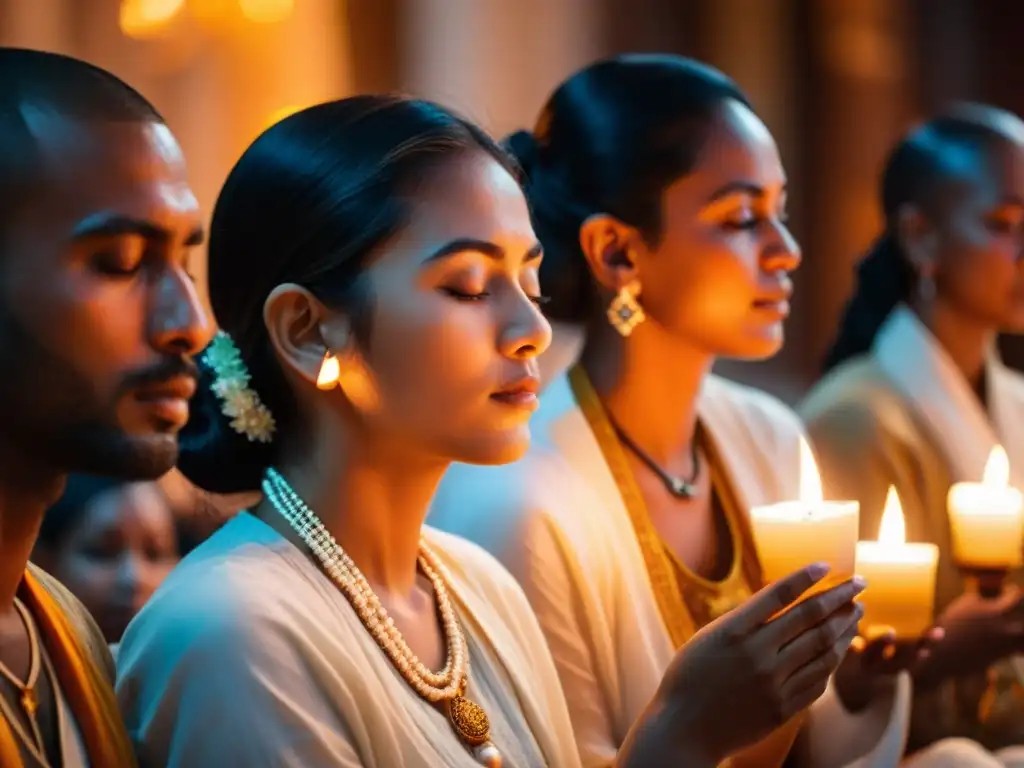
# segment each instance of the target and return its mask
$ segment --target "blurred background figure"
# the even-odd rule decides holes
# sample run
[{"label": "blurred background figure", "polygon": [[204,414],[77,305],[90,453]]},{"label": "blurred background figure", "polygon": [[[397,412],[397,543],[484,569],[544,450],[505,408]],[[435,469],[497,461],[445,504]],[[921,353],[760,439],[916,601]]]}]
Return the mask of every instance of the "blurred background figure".
[{"label": "blurred background figure", "polygon": [[125,483],[108,478],[85,475],[72,475],[60,500],[46,512],[33,560],[61,581],[89,610],[109,643],[116,645],[130,621],[179,560],[179,546],[174,515],[166,497],[156,482]]},{"label": "blurred background figure", "polygon": [[[192,187],[207,214],[230,167],[258,133],[285,114],[310,104],[360,93],[400,90],[431,98],[459,110],[498,136],[531,123],[556,84],[591,61],[624,52],[674,53],[693,57],[720,68],[739,83],[778,143],[789,178],[789,226],[804,250],[784,351],[767,362],[718,364],[719,371],[795,404],[814,382],[854,282],[854,267],[883,224],[874,194],[887,149],[913,124],[953,100],[981,101],[1024,114],[1024,70],[1019,65],[1019,37],[1024,24],[1024,4],[999,0],[488,0],[0,0],[0,43],[48,49],[82,57],[119,75],[148,96],[167,119],[189,159]],[[1004,341],[1005,361],[1019,368],[1024,357],[1020,341]],[[204,282],[203,253],[197,248],[196,276]]]},{"label": "blurred background figure", "polygon": [[[554,88],[574,71],[599,58],[626,52],[675,53],[695,57],[724,71],[741,85],[777,142],[789,177],[789,227],[803,250],[785,348],[769,361],[717,363],[716,371],[796,404],[814,383],[855,280],[855,265],[883,224],[875,193],[888,148],[912,125],[952,100],[970,98],[1024,114],[1024,71],[1017,63],[1024,4],[999,0],[495,0],[0,0],[0,44],[41,48],[81,57],[117,74],[149,97],[169,122],[188,157],[191,184],[207,216],[230,167],[257,134],[288,113],[311,104],[358,93],[400,90],[439,100],[500,136],[530,123]],[[183,537],[199,542],[249,500],[208,498],[175,474],[161,482],[183,522]],[[556,327],[552,351],[541,360],[544,375],[569,365],[581,343],[571,330]],[[1007,336],[1002,342],[1005,363],[1018,369],[1024,361],[1024,342]],[[205,290],[205,252],[198,248],[193,271]]]}]

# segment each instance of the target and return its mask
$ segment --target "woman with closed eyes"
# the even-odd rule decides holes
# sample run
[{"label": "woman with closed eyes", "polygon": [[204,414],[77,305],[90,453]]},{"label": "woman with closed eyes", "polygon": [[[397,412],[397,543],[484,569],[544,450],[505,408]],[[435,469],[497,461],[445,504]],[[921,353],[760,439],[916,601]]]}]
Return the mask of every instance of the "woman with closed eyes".
[{"label": "woman with closed eyes", "polygon": [[[798,498],[803,430],[796,415],[772,396],[711,374],[716,358],[765,359],[780,350],[799,247],[786,226],[786,176],[774,139],[738,87],[721,72],[680,57],[634,55],[597,62],[564,81],[543,109],[533,130],[516,133],[508,141],[525,170],[533,222],[546,253],[540,280],[552,296],[548,315],[586,337],[579,361],[545,388],[526,459],[500,468],[455,464],[442,482],[429,522],[480,543],[519,578],[540,620],[561,677],[584,766],[612,765],[633,722],[679,657],[706,653],[765,583],[748,515],[750,507]],[[811,617],[804,637],[775,646],[762,634],[774,621],[731,639],[736,654],[709,655],[688,680],[687,737],[705,753],[735,766],[896,766],[902,758],[910,684],[900,670],[918,656],[916,646],[889,660],[890,640],[884,637],[859,653],[845,653],[856,632],[860,608],[851,601],[824,611],[817,593],[790,612]],[[785,652],[812,637],[818,661],[826,671],[803,696],[793,697]],[[847,672],[826,685],[841,659]]]},{"label": "woman with closed eyes", "polygon": [[800,407],[821,460],[823,482],[832,493],[860,501],[862,537],[877,536],[887,489],[895,486],[902,502],[908,540],[933,542],[940,550],[936,595],[936,620],[947,636],[929,659],[914,668],[915,692],[909,748],[915,752],[943,739],[962,738],[961,749],[992,766],[1024,766],[1024,596],[1020,571],[997,599],[982,599],[954,558],[947,499],[952,482],[981,480],[995,445],[1005,450],[1013,486],[1024,486],[1024,377],[1001,362],[995,346],[996,334],[1024,332],[1024,123],[1016,115],[985,105],[956,105],[912,130],[894,147],[883,173],[880,195],[886,227],[858,267],[858,280],[826,363],[827,374]]},{"label": "woman with closed eyes", "polygon": [[[201,356],[202,385],[182,441],[181,470],[202,488],[221,493],[262,487],[263,501],[228,523],[183,560],[128,628],[119,651],[118,697],[141,764],[163,768],[374,766],[576,768],[581,762],[557,671],[528,600],[510,574],[474,544],[422,525],[435,489],[451,461],[499,464],[519,459],[527,449],[538,384],[537,357],[549,344],[550,329],[539,309],[541,252],[514,164],[481,130],[432,103],[395,97],[362,96],[309,108],[270,128],[243,154],[218,197],[208,251],[211,301],[222,332]],[[699,650],[681,656],[637,715],[612,762],[620,767],[717,766],[718,757],[694,739],[688,700],[709,657],[741,656],[730,639],[758,634],[773,644],[794,640],[783,654],[794,702],[811,695],[831,669],[819,652],[821,639],[842,634],[855,588],[848,583],[813,601],[818,613],[798,609],[752,633],[822,575],[809,568],[753,600]]]}]

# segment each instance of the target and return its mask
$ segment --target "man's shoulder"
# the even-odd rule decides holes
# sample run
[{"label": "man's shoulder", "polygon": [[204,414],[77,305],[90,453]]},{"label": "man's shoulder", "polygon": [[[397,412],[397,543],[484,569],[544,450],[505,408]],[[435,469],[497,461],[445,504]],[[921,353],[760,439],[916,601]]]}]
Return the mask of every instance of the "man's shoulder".
[{"label": "man's shoulder", "polygon": [[84,605],[57,579],[41,568],[30,562],[27,568],[27,572],[47,595],[51,598],[72,631],[83,652],[89,656],[97,668],[112,685],[115,677],[115,669],[108,645],[100,630]]}]

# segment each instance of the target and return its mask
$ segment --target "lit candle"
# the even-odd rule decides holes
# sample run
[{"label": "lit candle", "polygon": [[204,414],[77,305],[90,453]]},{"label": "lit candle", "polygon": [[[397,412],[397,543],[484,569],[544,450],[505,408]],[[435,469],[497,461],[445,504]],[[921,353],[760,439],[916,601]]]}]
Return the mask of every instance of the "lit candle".
[{"label": "lit candle", "polygon": [[800,478],[799,499],[753,508],[750,514],[763,575],[766,583],[774,582],[805,566],[818,562],[827,562],[831,568],[829,575],[811,591],[819,591],[851,578],[854,574],[859,513],[859,503],[855,501],[824,501],[820,476],[810,446],[801,438],[800,447]]},{"label": "lit candle", "polygon": [[981,483],[959,482],[950,487],[948,498],[948,511],[951,527],[954,558],[962,568],[977,570],[1006,571],[1020,567],[1022,563],[1022,541],[1024,534],[1023,502],[1021,492],[1009,485],[1010,466],[1005,450],[998,445],[993,448],[987,461]]},{"label": "lit candle", "polygon": [[936,545],[928,543],[906,543],[904,518],[896,488],[890,487],[886,499],[877,541],[862,541],[857,544],[856,555],[857,573],[866,579],[868,585],[861,597],[865,612],[860,624],[861,634],[870,639],[892,630],[898,638],[918,638],[932,625],[936,576],[939,551]]}]

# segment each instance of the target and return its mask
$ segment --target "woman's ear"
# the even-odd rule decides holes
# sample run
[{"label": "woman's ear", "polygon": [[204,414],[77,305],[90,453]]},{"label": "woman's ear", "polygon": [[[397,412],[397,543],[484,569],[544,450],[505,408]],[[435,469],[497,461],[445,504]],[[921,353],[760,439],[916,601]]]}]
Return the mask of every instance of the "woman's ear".
[{"label": "woman's ear", "polygon": [[327,391],[339,387],[355,410],[365,415],[377,412],[381,405],[381,396],[377,381],[357,345],[350,318],[342,313],[332,313],[306,289],[293,284],[285,284],[275,288],[265,302],[264,317],[270,338],[280,359],[296,374],[321,390]]},{"label": "woman's ear", "polygon": [[638,239],[638,234],[634,228],[607,214],[594,214],[584,221],[580,228],[580,246],[596,282],[609,292],[615,294],[625,286],[636,283],[638,278],[635,254]]},{"label": "woman's ear", "polygon": [[[276,286],[265,301],[263,315],[271,343],[282,364],[312,384],[316,384],[330,342],[323,337],[323,329],[326,324],[327,311],[323,304],[305,288],[291,283]],[[332,325],[341,321],[341,326],[345,324],[343,318],[336,318]]]}]

